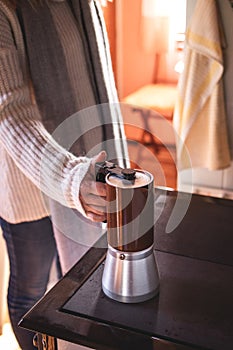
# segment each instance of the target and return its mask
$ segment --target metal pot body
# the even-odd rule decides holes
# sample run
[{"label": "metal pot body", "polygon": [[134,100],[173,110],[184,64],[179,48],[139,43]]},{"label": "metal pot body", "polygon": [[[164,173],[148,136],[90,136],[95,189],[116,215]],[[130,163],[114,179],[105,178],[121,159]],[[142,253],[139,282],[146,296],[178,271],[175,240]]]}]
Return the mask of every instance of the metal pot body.
[{"label": "metal pot body", "polygon": [[153,243],[154,210],[154,197],[153,176],[148,172],[137,170],[134,180],[126,180],[109,174],[106,178],[107,188],[107,214],[108,236],[108,244],[118,250],[126,252],[137,252],[149,248]]},{"label": "metal pot body", "polygon": [[159,288],[159,277],[153,249],[154,238],[154,195],[153,176],[148,172],[137,170],[134,179],[130,180],[110,174],[106,175],[107,191],[107,200],[108,250],[102,280],[102,287],[105,294],[114,300],[126,303],[133,303],[142,302],[151,298],[158,294]]}]

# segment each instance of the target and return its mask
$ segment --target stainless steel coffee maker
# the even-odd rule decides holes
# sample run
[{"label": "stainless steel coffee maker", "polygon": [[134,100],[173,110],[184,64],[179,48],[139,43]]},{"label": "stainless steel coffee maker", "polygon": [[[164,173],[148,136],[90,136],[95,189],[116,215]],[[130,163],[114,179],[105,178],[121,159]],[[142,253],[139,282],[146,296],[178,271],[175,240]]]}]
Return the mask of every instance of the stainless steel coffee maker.
[{"label": "stainless steel coffee maker", "polygon": [[153,248],[154,242],[154,193],[153,176],[148,172],[142,170],[126,169],[122,169],[113,163],[107,162],[97,164],[97,181],[106,182],[107,188],[107,229],[108,247],[102,280],[102,289],[107,296],[117,301],[125,303],[136,303],[145,301],[155,296],[159,291],[159,277]]}]

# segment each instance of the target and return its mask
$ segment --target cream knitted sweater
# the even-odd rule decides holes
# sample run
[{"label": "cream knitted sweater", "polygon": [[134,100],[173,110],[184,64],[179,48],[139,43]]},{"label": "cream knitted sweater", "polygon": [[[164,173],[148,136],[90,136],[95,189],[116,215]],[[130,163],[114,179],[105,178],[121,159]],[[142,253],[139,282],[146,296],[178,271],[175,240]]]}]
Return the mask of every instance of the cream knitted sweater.
[{"label": "cream knitted sweater", "polygon": [[[90,159],[85,157],[77,158],[60,146],[45,129],[41,123],[39,110],[32,97],[27,70],[27,64],[22,33],[14,9],[5,1],[0,1],[0,167],[1,171],[0,182],[1,193],[0,210],[0,216],[12,223],[35,220],[39,219],[49,214],[43,198],[42,192],[64,205],[75,208],[84,214],[82,206],[79,200],[79,187],[90,165]],[[66,42],[63,33],[72,33],[72,26],[64,29],[64,23],[73,23],[69,20],[63,21],[64,16],[69,16],[65,1],[51,1],[52,12],[61,35],[61,42]],[[86,77],[84,92],[83,108],[93,105],[94,100]],[[112,94],[111,100],[116,102],[117,98],[114,88],[113,79],[111,75],[109,81],[111,86],[109,90]],[[83,59],[83,67],[78,68],[85,72],[87,68]],[[73,73],[71,60],[69,73],[72,78]],[[43,169],[40,167],[43,161]]]}]

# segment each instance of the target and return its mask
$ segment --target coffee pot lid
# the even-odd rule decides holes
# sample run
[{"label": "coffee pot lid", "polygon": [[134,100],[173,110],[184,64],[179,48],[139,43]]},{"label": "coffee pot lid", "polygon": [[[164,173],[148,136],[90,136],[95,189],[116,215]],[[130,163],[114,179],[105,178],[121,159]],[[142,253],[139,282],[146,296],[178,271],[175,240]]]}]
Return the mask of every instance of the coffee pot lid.
[{"label": "coffee pot lid", "polygon": [[114,187],[123,188],[127,189],[130,188],[139,188],[150,184],[153,180],[153,175],[148,172],[143,170],[127,169],[122,169],[122,176],[118,176],[112,173],[109,173],[106,177],[106,183]]}]

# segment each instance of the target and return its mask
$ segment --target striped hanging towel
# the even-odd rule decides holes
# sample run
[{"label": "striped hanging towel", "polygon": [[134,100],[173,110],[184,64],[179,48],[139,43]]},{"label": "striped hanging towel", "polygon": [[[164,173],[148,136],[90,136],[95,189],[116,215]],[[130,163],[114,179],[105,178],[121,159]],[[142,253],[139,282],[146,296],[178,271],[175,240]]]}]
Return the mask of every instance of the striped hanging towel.
[{"label": "striped hanging towel", "polygon": [[223,83],[222,79],[224,68],[222,49],[225,45],[225,41],[215,0],[198,0],[187,33],[184,63],[184,71],[180,78],[178,85],[178,97],[174,114],[174,126],[177,133],[177,157],[179,170],[191,167],[202,167],[211,170],[223,169],[230,165],[230,155],[228,139],[224,100]]}]

